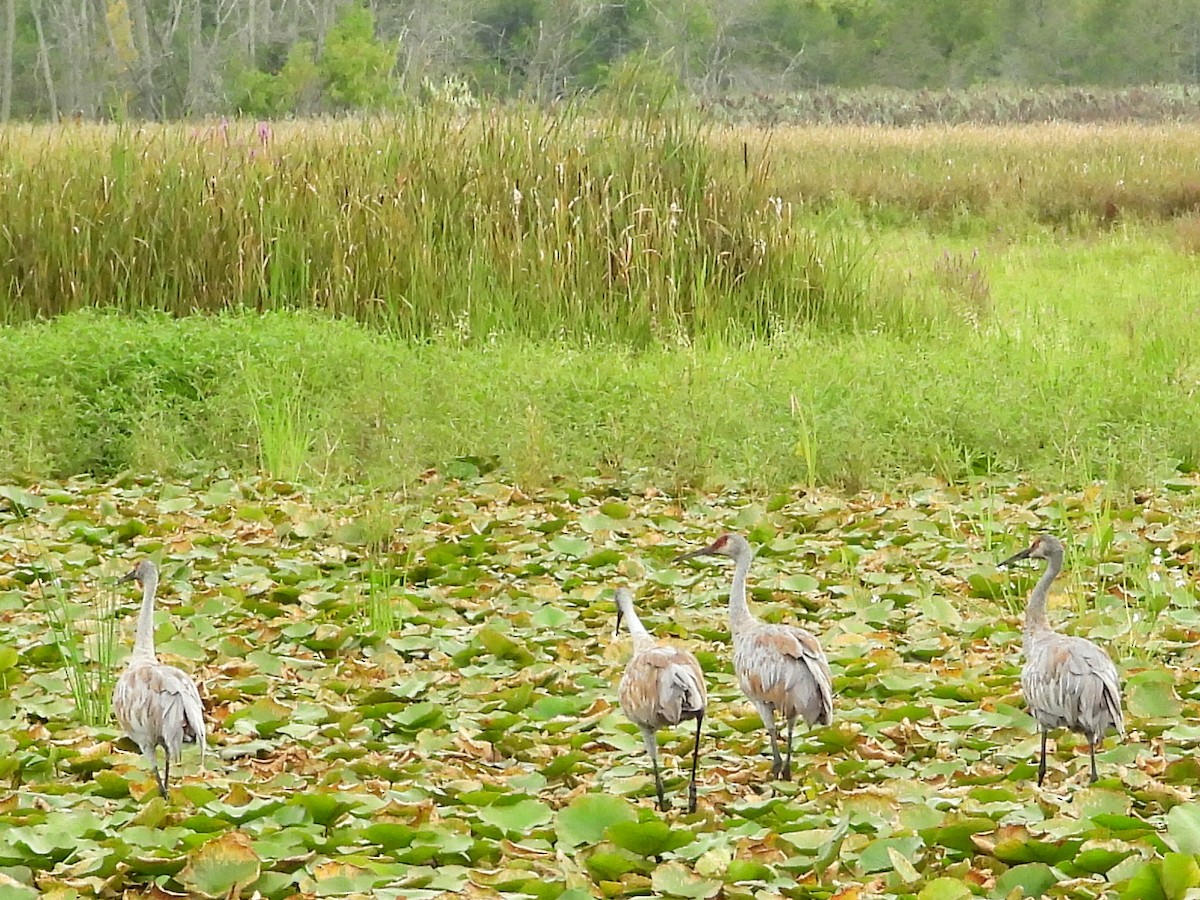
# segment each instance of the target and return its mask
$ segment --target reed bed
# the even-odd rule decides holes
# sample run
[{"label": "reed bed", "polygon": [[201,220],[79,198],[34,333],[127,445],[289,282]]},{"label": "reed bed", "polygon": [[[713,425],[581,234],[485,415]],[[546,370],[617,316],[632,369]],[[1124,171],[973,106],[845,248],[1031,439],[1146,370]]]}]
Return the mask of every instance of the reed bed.
[{"label": "reed bed", "polygon": [[704,127],[683,115],[603,118],[532,110],[485,111],[467,117],[431,110],[395,119],[139,126],[12,126],[0,132],[0,279],[8,296],[2,319],[13,324],[89,306],[172,313],[301,308],[354,317],[408,338],[484,342],[499,334],[631,344],[770,336],[793,329],[905,329],[940,315],[918,298],[886,288],[855,229],[838,228],[834,209],[886,226],[909,221],[931,229],[982,225],[1015,234],[1046,226],[1085,232],[1124,221],[1193,221],[1200,210],[1200,125],[929,126],[909,129],[869,126]]},{"label": "reed bed", "polygon": [[914,89],[879,87],[814,89],[795,93],[733,94],[704,101],[705,114],[728,121],[828,125],[852,124],[902,127],[940,124],[1039,125],[1051,122],[1089,124],[1108,123],[1118,125],[1131,123],[1200,122],[1200,89],[1194,84],[1165,84],[1115,88],[1092,86],[1043,86],[1035,88],[988,83],[968,88]]},{"label": "reed bed", "polygon": [[804,322],[833,327],[873,324],[891,313],[872,298],[861,249],[853,239],[804,227],[770,190],[767,166],[715,160],[703,129],[681,118],[590,120],[529,110],[462,117],[432,112],[397,119],[187,126],[23,128],[3,131],[0,177],[0,278],[10,298],[6,314],[11,323],[94,305],[184,314],[225,310],[313,309],[383,325],[403,337],[481,339],[500,333],[640,343],[742,333],[761,337]]},{"label": "reed bed", "polygon": [[769,188],[784,200],[822,208],[849,202],[870,217],[887,222],[898,215],[921,220],[928,228],[964,217],[1011,229],[1050,226],[1082,230],[1106,227],[1123,220],[1158,222],[1191,216],[1200,210],[1200,125],[1085,125],[1058,123],[1028,126],[937,125],[909,128],[870,126],[783,126],[770,130],[749,126],[732,127],[713,134],[723,156],[770,160]]}]

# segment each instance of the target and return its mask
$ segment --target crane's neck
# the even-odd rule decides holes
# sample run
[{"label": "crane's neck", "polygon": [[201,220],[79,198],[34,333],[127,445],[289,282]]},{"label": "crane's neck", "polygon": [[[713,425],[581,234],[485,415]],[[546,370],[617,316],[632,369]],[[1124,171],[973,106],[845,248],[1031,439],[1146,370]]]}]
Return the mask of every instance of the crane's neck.
[{"label": "crane's neck", "polygon": [[143,581],[143,598],[138,621],[136,637],[133,653],[134,657],[154,659],[155,655],[153,611],[156,588],[158,579],[156,574],[147,574]]},{"label": "crane's neck", "polygon": [[1046,569],[1038,581],[1030,597],[1025,615],[1024,630],[1026,640],[1050,630],[1047,619],[1046,612],[1050,586],[1062,569],[1063,561],[1061,555],[1052,555],[1048,558]]},{"label": "crane's neck", "polygon": [[736,631],[748,626],[754,622],[754,618],[750,612],[747,604],[746,587],[747,576],[753,557],[753,552],[748,550],[735,558],[735,569],[729,599],[729,617],[731,630]]},{"label": "crane's neck", "polygon": [[647,630],[641,621],[628,598],[621,596],[617,599],[621,605],[622,617],[626,620],[628,629],[632,637],[635,653],[639,652],[655,643],[655,639]]}]

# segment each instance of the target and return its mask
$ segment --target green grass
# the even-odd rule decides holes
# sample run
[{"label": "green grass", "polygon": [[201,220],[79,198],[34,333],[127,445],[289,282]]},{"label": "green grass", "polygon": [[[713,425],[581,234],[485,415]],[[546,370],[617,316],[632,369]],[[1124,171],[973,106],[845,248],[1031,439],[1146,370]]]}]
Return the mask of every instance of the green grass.
[{"label": "green grass", "polygon": [[[409,483],[429,467],[446,470],[465,457],[477,468],[498,464],[525,483],[619,471],[672,487],[735,484],[767,491],[794,484],[887,485],[929,477],[952,481],[989,474],[1021,474],[1051,486],[1105,479],[1124,485],[1150,484],[1200,466],[1198,330],[1182,326],[1200,312],[1191,260],[1146,231],[1090,240],[984,244],[893,231],[872,236],[881,265],[946,313],[942,326],[904,335],[883,329],[833,334],[802,330],[761,341],[634,348],[506,337],[484,344],[414,343],[350,322],[307,313],[174,318],[81,312],[0,332],[0,408],[9,438],[0,449],[0,471],[30,479],[81,472],[192,471],[219,466],[318,485],[354,480],[388,488]],[[993,299],[985,310],[937,271],[947,254],[966,261]]]},{"label": "green grass", "polygon": [[84,603],[73,600],[61,572],[50,574],[50,569],[44,569],[48,576],[41,579],[42,606],[52,642],[61,658],[77,718],[83,725],[96,726],[108,725],[111,714],[111,699],[117,676],[115,662],[116,638],[118,630],[118,603],[113,589],[88,588],[88,600]]}]

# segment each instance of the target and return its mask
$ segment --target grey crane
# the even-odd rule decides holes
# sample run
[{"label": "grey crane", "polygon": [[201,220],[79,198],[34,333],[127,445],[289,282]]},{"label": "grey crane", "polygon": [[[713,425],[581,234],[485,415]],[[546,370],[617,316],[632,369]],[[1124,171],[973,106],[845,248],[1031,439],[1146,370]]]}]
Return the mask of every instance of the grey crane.
[{"label": "grey crane", "polygon": [[1062,543],[1053,535],[1043,534],[1036,537],[1030,546],[1000,563],[1002,568],[1025,558],[1046,560],[1047,566],[1031,594],[1025,615],[1023,634],[1024,663],[1021,676],[1022,690],[1027,704],[1041,731],[1041,750],[1037,785],[1042,785],[1046,772],[1046,748],[1049,729],[1063,727],[1084,735],[1090,742],[1091,782],[1097,781],[1096,748],[1111,727],[1124,737],[1120,683],[1116,667],[1104,650],[1088,639],[1056,633],[1047,622],[1046,611],[1050,585],[1062,570],[1064,551]]},{"label": "grey crane", "polygon": [[[181,760],[183,743],[197,743],[200,749],[202,766],[206,744],[206,734],[201,700],[196,685],[188,675],[179,669],[159,662],[155,654],[153,612],[155,595],[158,583],[158,571],[152,560],[144,559],[118,583],[134,580],[142,587],[143,593],[134,646],[130,660],[114,688],[113,707],[117,719],[124,731],[137,745],[149,762],[161,794],[165,799],[172,760]],[[156,755],[159,746],[165,751],[165,774],[160,775]]]},{"label": "grey crane", "polygon": [[688,812],[695,812],[697,804],[696,785],[701,728],[706,711],[707,695],[701,668],[695,657],[687,650],[657,641],[649,634],[634,610],[632,593],[626,588],[617,588],[616,595],[618,632],[623,618],[627,621],[634,645],[634,652],[619,683],[618,694],[620,704],[627,717],[639,728],[654,771],[659,810],[668,809],[658,762],[656,733],[658,729],[688,719],[696,719],[696,731],[689,791]]},{"label": "grey crane", "polygon": [[[748,542],[738,534],[726,533],[708,546],[679,556],[678,561],[700,556],[726,556],[736,561],[729,601],[729,621],[734,647],[734,669],[744,693],[757,709],[770,737],[773,760],[771,776],[790,781],[793,735],[796,720],[802,717],[806,723],[827,725],[832,721],[833,695],[829,665],[818,639],[806,630],[788,625],[765,623],[749,612],[746,595],[746,578],[755,553]],[[780,756],[776,713],[787,723],[787,759]]]}]

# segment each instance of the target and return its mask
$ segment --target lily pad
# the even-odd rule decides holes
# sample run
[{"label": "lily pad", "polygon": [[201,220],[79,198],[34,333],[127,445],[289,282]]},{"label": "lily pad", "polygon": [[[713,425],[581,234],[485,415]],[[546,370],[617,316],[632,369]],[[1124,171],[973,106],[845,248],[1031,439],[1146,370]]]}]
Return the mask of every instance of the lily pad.
[{"label": "lily pad", "polygon": [[672,897],[697,898],[708,898],[716,896],[722,889],[723,883],[717,880],[702,877],[678,862],[670,862],[655,868],[651,879],[654,890],[660,894]]},{"label": "lily pad", "polygon": [[609,825],[605,833],[607,838],[617,846],[644,857],[657,856],[687,845],[695,839],[692,833],[679,829],[672,829],[666,822],[659,820],[651,820],[642,822],[620,821]]},{"label": "lily pad", "polygon": [[188,856],[187,864],[179,875],[179,880],[191,891],[205,897],[223,897],[235,894],[238,887],[244,887],[258,879],[261,869],[261,863],[253,848],[250,837],[240,832],[228,832],[202,845]]},{"label": "lily pad", "polygon": [[604,838],[606,830],[612,825],[622,822],[637,822],[637,812],[628,801],[620,797],[607,794],[585,794],[577,798],[557,813],[556,828],[559,840],[569,846],[598,843]]}]

